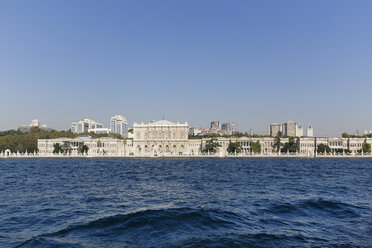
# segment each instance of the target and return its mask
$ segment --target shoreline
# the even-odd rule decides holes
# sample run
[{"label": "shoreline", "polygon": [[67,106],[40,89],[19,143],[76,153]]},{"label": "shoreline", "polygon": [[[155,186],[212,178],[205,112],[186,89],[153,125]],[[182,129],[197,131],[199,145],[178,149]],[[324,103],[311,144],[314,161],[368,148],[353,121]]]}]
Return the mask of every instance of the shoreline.
[{"label": "shoreline", "polygon": [[202,159],[206,158],[211,159],[232,159],[230,158],[239,159],[237,158],[246,159],[299,159],[372,159],[372,156],[368,154],[368,155],[322,155],[315,156],[295,155],[242,155],[230,155],[226,156],[210,155],[202,156],[204,155],[186,156],[181,155],[177,156],[36,156],[8,156],[0,157],[0,159],[116,159],[114,158],[121,159]]}]

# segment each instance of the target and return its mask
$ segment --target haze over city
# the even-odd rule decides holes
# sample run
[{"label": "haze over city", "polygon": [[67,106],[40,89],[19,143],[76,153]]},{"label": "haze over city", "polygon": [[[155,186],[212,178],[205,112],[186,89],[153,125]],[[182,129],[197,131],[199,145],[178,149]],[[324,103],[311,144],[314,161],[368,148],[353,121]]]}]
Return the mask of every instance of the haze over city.
[{"label": "haze over city", "polygon": [[130,123],[166,118],[172,121],[188,122],[191,127],[207,127],[213,119],[238,122],[240,132],[253,129],[255,133],[267,134],[268,126],[273,122],[283,123],[290,120],[304,126],[310,124],[314,127],[315,135],[340,136],[342,132],[356,133],[356,129],[372,129],[371,102],[372,54],[371,1],[183,1],[104,1],[9,1],[0,3],[0,89],[2,93],[0,99],[0,130],[14,129],[18,125],[27,124],[35,118],[53,128],[66,130],[71,127],[71,122],[88,117],[108,126],[110,116],[123,114]]}]

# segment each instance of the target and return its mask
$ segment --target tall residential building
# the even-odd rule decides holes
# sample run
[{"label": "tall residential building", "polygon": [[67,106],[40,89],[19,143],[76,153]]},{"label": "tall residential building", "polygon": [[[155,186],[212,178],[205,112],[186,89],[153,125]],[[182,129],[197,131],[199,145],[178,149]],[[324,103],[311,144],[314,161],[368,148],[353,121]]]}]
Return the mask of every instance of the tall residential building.
[{"label": "tall residential building", "polygon": [[284,123],[282,128],[283,130],[283,136],[287,136],[294,137],[297,135],[297,124],[291,121],[286,122],[288,123]]},{"label": "tall residential building", "polygon": [[221,129],[220,122],[218,121],[212,121],[210,127],[212,129],[216,129],[220,130]]},{"label": "tall residential building", "polygon": [[274,136],[273,137],[277,136],[281,136],[282,134],[282,125],[281,125],[277,123],[272,123],[269,128],[269,132],[270,136]]},{"label": "tall residential building", "polygon": [[119,134],[123,137],[127,138],[128,136],[128,124],[126,118],[121,115],[118,115],[111,117],[110,124],[111,133],[114,133]]},{"label": "tall residential building", "polygon": [[225,133],[230,135],[236,132],[237,130],[237,123],[233,122],[230,122],[222,124],[221,128],[224,132],[225,130]]},{"label": "tall residential building", "polygon": [[309,137],[313,137],[314,136],[313,129],[310,125],[308,128],[307,126],[306,132],[306,136]]},{"label": "tall residential building", "polygon": [[72,122],[71,128],[71,132],[74,133],[88,133],[89,131],[93,131],[90,129],[98,129],[103,128],[103,124],[101,124],[89,119],[85,119],[74,122]]},{"label": "tall residential building", "polygon": [[303,127],[299,126],[297,126],[296,136],[299,137],[303,137],[304,136],[304,132]]}]

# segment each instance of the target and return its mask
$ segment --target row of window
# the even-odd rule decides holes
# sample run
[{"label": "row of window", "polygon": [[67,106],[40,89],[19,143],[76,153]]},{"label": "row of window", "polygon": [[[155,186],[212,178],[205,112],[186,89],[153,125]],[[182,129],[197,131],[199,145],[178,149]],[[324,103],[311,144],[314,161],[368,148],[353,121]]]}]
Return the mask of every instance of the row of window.
[{"label": "row of window", "polygon": [[142,135],[144,139],[177,139],[177,138],[181,139],[185,139],[187,134],[184,132],[178,132],[180,133],[174,132],[168,132],[162,131],[164,132],[146,132],[141,135],[141,132],[137,132],[136,134],[136,138],[140,140]]}]

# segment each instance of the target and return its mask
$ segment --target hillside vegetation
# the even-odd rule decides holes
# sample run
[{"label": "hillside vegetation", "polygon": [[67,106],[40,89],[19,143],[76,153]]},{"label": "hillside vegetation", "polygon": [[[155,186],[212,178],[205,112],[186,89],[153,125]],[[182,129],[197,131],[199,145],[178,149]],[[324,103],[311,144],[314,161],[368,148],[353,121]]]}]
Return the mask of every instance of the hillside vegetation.
[{"label": "hillside vegetation", "polygon": [[[33,153],[38,151],[37,146],[37,139],[52,139],[64,137],[71,138],[75,138],[79,136],[85,134],[73,134],[70,130],[66,131],[59,131],[43,132],[38,129],[34,129],[27,133],[23,133],[13,130],[11,130],[0,132],[0,152],[4,151],[8,149],[12,152],[19,152],[23,153],[27,151]],[[120,138],[120,135],[114,134],[101,134],[87,133],[84,135],[89,135],[94,138],[103,137],[108,137],[108,136],[116,138]]]}]

